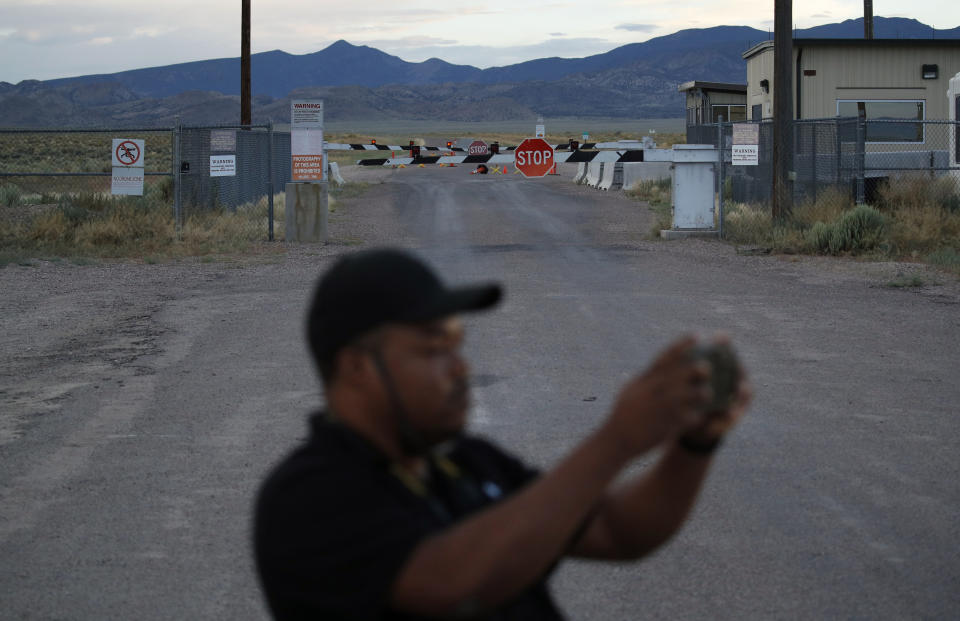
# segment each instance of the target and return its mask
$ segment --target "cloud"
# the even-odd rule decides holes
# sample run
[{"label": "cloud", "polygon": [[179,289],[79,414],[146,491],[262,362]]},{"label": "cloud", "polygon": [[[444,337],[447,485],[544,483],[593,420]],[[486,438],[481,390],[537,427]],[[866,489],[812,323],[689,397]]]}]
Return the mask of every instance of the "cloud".
[{"label": "cloud", "polygon": [[615,29],[620,30],[624,30],[632,32],[651,32],[657,29],[657,26],[652,24],[620,24],[615,27]]},{"label": "cloud", "polygon": [[810,16],[813,19],[830,19],[832,18],[832,14],[828,11],[826,12],[825,12],[814,14]]},{"label": "cloud", "polygon": [[552,32],[554,33],[549,33],[549,36],[554,37],[563,37],[567,36],[566,33],[558,32]]}]

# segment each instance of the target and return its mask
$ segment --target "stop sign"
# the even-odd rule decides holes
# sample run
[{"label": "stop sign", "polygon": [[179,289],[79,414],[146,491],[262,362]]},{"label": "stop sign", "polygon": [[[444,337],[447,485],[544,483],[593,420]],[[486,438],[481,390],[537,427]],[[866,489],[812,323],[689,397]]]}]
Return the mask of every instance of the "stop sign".
[{"label": "stop sign", "polygon": [[554,151],[552,146],[543,139],[539,138],[530,138],[522,141],[515,151],[515,166],[525,177],[539,177],[547,175],[554,164]]},{"label": "stop sign", "polygon": [[483,141],[477,140],[470,144],[467,151],[469,155],[489,155],[489,148],[487,144]]}]

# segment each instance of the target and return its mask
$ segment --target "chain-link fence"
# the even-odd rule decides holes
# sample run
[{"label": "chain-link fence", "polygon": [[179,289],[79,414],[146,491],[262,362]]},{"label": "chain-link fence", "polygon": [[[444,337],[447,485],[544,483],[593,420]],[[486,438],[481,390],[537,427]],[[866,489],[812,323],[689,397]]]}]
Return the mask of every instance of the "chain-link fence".
[{"label": "chain-link fence", "polygon": [[82,194],[109,194],[111,190],[113,138],[121,138],[144,141],[144,194],[148,195],[161,188],[166,188],[165,193],[172,197],[173,133],[170,129],[146,129],[128,128],[123,130],[103,129],[72,130],[68,129],[0,130],[0,183],[6,203],[32,204],[53,202]]},{"label": "chain-link fence", "polygon": [[[290,178],[290,134],[275,132],[270,125],[250,126],[229,125],[212,127],[137,128],[0,130],[0,207],[4,207],[1,222],[56,207],[75,210],[76,205],[104,209],[116,203],[144,210],[166,210],[178,236],[196,226],[249,240],[274,240],[276,222],[282,222],[282,210],[275,209],[274,196]],[[144,183],[142,196],[112,196],[112,152],[115,138],[143,142]]]},{"label": "chain-link fence", "polygon": [[[793,148],[790,184],[792,185],[794,204],[809,204],[824,200],[849,202],[853,204],[875,204],[883,200],[883,193],[899,185],[917,183],[918,179],[935,180],[946,177],[960,181],[960,133],[957,121],[871,120],[855,117],[839,118],[798,120],[791,124]],[[733,122],[688,127],[687,138],[689,143],[719,145],[722,158],[717,178],[720,201],[762,206],[770,206],[773,184],[773,121],[757,122],[758,156],[755,165],[733,165]]]},{"label": "chain-link fence", "polygon": [[179,127],[174,130],[175,142],[179,149],[176,155],[179,166],[174,175],[177,189],[175,211],[178,226],[182,226],[194,219],[227,214],[243,219],[252,229],[266,234],[268,239],[274,239],[276,214],[274,195],[290,178],[290,133],[275,133],[270,126],[208,126],[204,127]]}]

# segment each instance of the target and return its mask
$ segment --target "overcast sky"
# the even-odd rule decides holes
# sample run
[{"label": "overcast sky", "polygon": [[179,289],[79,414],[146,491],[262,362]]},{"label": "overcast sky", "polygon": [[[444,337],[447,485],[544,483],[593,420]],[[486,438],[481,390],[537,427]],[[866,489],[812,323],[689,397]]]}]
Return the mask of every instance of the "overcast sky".
[{"label": "overcast sky", "polygon": [[[550,56],[581,57],[685,29],[729,25],[745,25],[764,30],[772,29],[774,0],[583,0],[567,1],[485,0],[481,2],[401,0],[387,2],[380,0],[252,0],[252,52],[280,49],[293,54],[313,53],[342,38],[356,45],[369,45],[413,63],[435,57],[457,64],[468,64],[483,68]],[[190,61],[239,56],[240,0],[0,0],[0,81],[12,82],[111,72]],[[874,1],[874,15],[911,17],[941,30],[960,26],[960,3],[956,0],[916,0],[912,2]],[[793,22],[801,28],[863,16],[862,0],[808,0],[793,2]]]}]

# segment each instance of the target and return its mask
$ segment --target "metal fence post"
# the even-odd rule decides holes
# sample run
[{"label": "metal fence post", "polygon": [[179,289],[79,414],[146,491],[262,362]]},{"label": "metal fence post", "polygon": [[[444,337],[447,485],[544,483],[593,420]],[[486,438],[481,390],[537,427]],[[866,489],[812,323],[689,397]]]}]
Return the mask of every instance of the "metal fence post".
[{"label": "metal fence post", "polygon": [[842,138],[841,134],[842,128],[839,117],[834,120],[835,163],[834,178],[834,183],[839,186],[840,186],[842,178]]},{"label": "metal fence post", "polygon": [[181,168],[181,161],[182,157],[181,146],[181,122],[178,114],[175,118],[175,125],[173,129],[173,157],[174,193],[174,209],[175,229],[176,239],[182,241],[182,204],[181,191],[182,187]]},{"label": "metal fence post", "polygon": [[723,238],[724,196],[724,139],[723,114],[718,117],[717,130],[718,166],[717,170],[718,186],[718,237]]},{"label": "metal fence post", "polygon": [[819,158],[818,157],[818,152],[817,137],[819,124],[815,123],[809,125],[811,133],[811,155],[812,177],[813,202],[816,203],[818,195],[818,170],[817,172]]},{"label": "metal fence post", "polygon": [[865,203],[865,182],[864,178],[865,170],[865,144],[866,124],[865,113],[860,109],[857,120],[856,135],[856,204],[860,205]]},{"label": "metal fence post", "polygon": [[274,241],[274,184],[273,161],[273,143],[274,139],[273,124],[271,119],[268,126],[267,157],[268,181],[267,189],[268,193],[268,241]]}]

